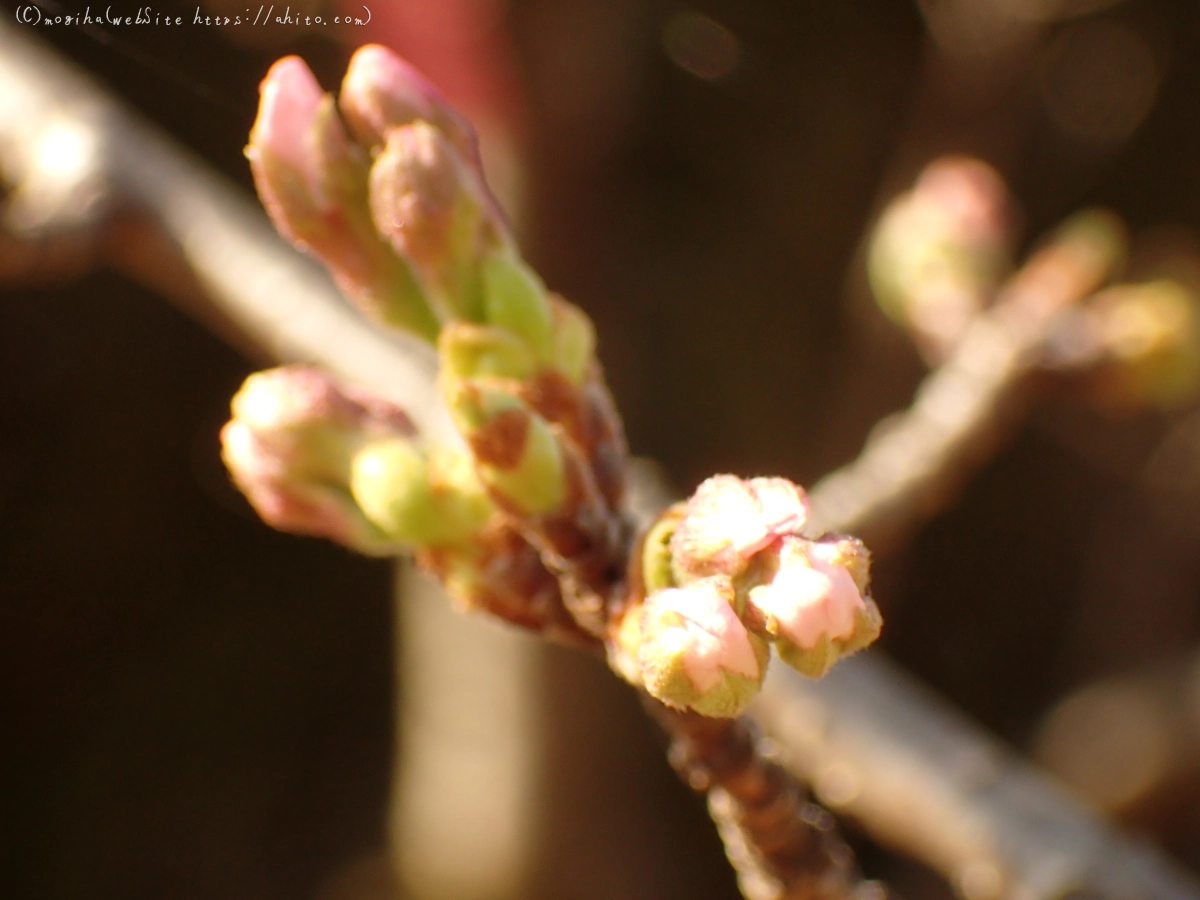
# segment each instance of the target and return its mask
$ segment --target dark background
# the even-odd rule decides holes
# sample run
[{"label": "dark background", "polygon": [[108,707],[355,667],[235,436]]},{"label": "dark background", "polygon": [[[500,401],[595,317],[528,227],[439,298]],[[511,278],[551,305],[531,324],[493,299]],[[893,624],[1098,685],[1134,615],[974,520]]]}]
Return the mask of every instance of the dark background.
[{"label": "dark background", "polygon": [[[695,6],[738,39],[737,67],[719,79],[697,75],[663,35],[686,7],[656,0],[514,0],[501,24],[514,55],[521,113],[510,120],[526,162],[525,247],[548,283],[590,311],[635,452],[661,460],[683,490],[715,471],[783,474],[806,484],[854,454],[874,419],[905,404],[923,371],[917,358],[865,300],[853,259],[880,200],[937,151],[980,151],[1009,177],[1033,236],[1083,204],[1111,204],[1138,231],[1163,223],[1200,227],[1200,6],[1189,0],[1133,0],[1051,26],[996,88],[946,97],[930,86],[931,51],[921,10],[910,0],[716,0]],[[19,288],[0,295],[0,682],[5,700],[0,789],[8,837],[0,843],[5,897],[306,897],[350,861],[381,847],[392,738],[390,569],[319,541],[282,536],[262,527],[226,482],[215,437],[249,363],[144,288],[104,270],[65,287]],[[877,567],[886,650],[1008,741],[1024,746],[1049,704],[1083,680],[1193,649],[1199,631],[1195,477],[1166,499],[1144,489],[1146,463],[1186,413],[1101,414],[1050,391],[1018,434],[968,485],[959,503]],[[350,48],[303,29],[251,44],[209,27],[37,31],[193,151],[251,191],[242,151],[267,65],[284,52],[302,53],[328,88],[337,84]],[[617,734],[626,743],[617,758],[597,761],[592,785],[562,776],[564,822],[554,854],[612,853],[611,868],[639,829],[604,804],[605,780],[621,770],[657,804],[662,865],[655,897],[732,896],[732,883],[699,805],[655,763],[656,738],[625,691],[585,663],[551,656],[551,701],[578,734]],[[1161,72],[1153,109],[1128,139],[1090,142],[1063,132],[1046,105],[1067,37],[1100,22],[1143,39]],[[1179,857],[1200,867],[1200,826],[1193,805],[1147,824]],[[562,860],[546,862],[545,896],[578,897]]]}]

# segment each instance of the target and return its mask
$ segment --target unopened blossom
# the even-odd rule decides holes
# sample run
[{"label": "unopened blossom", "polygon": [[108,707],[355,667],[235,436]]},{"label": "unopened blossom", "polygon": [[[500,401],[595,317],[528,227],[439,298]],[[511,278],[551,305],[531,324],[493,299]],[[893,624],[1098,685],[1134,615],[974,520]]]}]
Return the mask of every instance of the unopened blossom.
[{"label": "unopened blossom", "polygon": [[[318,396],[314,402],[284,400],[272,408],[264,389],[280,385],[280,379],[272,379],[275,384],[259,382],[235,407],[235,417],[221,431],[222,455],[231,477],[264,521],[277,529],[293,533],[326,537],[370,555],[388,555],[400,549],[377,527],[367,519],[348,492],[345,473],[356,440],[331,423],[304,417],[302,413],[326,406]],[[246,418],[236,418],[239,406]]]},{"label": "unopened blossom", "polygon": [[650,694],[670,706],[692,709],[707,716],[730,717],[739,714],[761,686],[768,655],[765,643],[747,630],[733,609],[734,590],[728,577],[718,576],[695,581],[683,587],[661,590],[648,597],[641,611],[636,658],[644,686]]},{"label": "unopened blossom", "polygon": [[388,439],[411,440],[415,431],[405,413],[390,403],[340,388],[326,373],[314,367],[298,365],[278,368],[250,376],[231,403],[233,418],[221,431],[222,455],[231,477],[263,519],[282,531],[327,537],[369,554],[391,554],[400,549],[395,539],[370,520],[354,500],[348,485],[354,456],[369,442]]},{"label": "unopened blossom", "polygon": [[430,338],[437,334],[437,323],[407,262],[393,251],[375,230],[371,220],[367,191],[368,156],[352,142],[339,118],[333,98],[323,92],[305,63],[292,55],[276,62],[260,85],[260,107],[246,151],[261,200],[278,232],[295,246],[317,257],[330,271],[343,293],[369,315],[390,325]]},{"label": "unopened blossom", "polygon": [[[261,84],[259,110],[249,138],[250,147],[268,152],[306,182],[309,193],[316,199],[320,198],[320,178],[311,149],[312,143],[311,130],[324,94],[309,67],[298,56],[289,56],[276,61]],[[253,167],[262,163],[256,151],[249,157]]]},{"label": "unopened blossom", "polygon": [[735,575],[744,569],[753,555],[782,535],[799,534],[808,519],[808,500],[802,489],[783,478],[757,478],[746,481],[731,475],[719,475],[708,479],[699,486],[689,501],[670,544],[678,580],[714,574]]},{"label": "unopened blossom", "polygon": [[369,147],[385,143],[389,130],[420,120],[428,122],[447,136],[467,162],[482,174],[476,137],[472,128],[449,104],[438,90],[418,71],[389,48],[376,44],[361,46],[353,55],[342,83],[338,101],[340,109],[351,131],[359,142]]},{"label": "unopened blossom", "polygon": [[935,160],[923,171],[913,188],[893,200],[881,217],[871,240],[867,266],[872,288],[883,311],[912,330],[923,351],[933,362],[942,359],[957,343],[973,316],[989,301],[999,279],[1008,268],[1013,216],[1007,188],[996,170],[978,160],[956,155]]},{"label": "unopened blossom", "polygon": [[747,615],[762,623],[760,628],[774,641],[783,659],[806,674],[821,675],[839,658],[869,644],[878,635],[880,623],[877,609],[866,594],[866,553],[860,542],[850,538],[812,542],[798,537],[784,537],[776,551],[778,567],[768,582],[750,589],[746,603]]},{"label": "unopened blossom", "polygon": [[329,479],[341,478],[347,470],[352,456],[367,439],[397,435],[409,437],[415,434],[415,428],[402,410],[387,401],[341,387],[323,370],[315,366],[290,365],[250,375],[231,402],[233,420],[249,428],[266,447],[287,458],[289,468]]},{"label": "unopened blossom", "polygon": [[242,423],[230,422],[221,430],[222,455],[231,476],[260,517],[270,526],[284,532],[327,538],[369,555],[392,555],[402,549],[368,520],[345,489],[312,479],[298,478]]}]

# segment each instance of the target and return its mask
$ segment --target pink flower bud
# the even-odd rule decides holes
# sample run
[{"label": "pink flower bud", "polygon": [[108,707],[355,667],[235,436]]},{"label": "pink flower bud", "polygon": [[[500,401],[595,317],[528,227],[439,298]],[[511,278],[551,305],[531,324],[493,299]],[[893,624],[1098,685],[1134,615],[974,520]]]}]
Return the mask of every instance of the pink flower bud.
[{"label": "pink flower bud", "polygon": [[429,293],[444,307],[445,317],[480,321],[483,316],[483,266],[489,252],[507,244],[507,230],[491,210],[483,183],[444,134],[427,122],[420,121],[389,130],[387,141],[371,168],[369,182],[370,211],[376,228],[395,250],[413,264]]},{"label": "pink flower bud", "polygon": [[693,582],[684,587],[659,591],[647,598],[640,617],[641,631],[637,659],[647,691],[664,703],[714,716],[736,716],[759,688],[765,673],[766,647],[759,638],[750,634],[733,610],[734,589],[728,578],[719,576]]},{"label": "pink flower bud", "polygon": [[743,570],[751,557],[780,536],[799,533],[807,521],[808,505],[806,496],[801,488],[783,478],[756,478],[747,482],[731,475],[718,475],[703,482],[688,502],[685,514],[671,542],[675,566],[681,576],[692,577],[716,574],[734,575]]},{"label": "pink flower bud", "polygon": [[348,490],[353,454],[368,440],[392,436],[413,436],[414,430],[407,416],[392,404],[339,389],[327,374],[313,367],[291,366],[252,375],[231,403],[234,417],[221,431],[222,455],[233,480],[267,523],[283,531],[328,537],[368,554],[396,553],[400,547],[366,519]]},{"label": "pink flower bud", "polygon": [[457,206],[471,200],[467,174],[459,156],[443,134],[426,122],[418,122],[391,130],[385,147],[372,168],[370,179],[370,196],[373,218],[379,232],[392,241],[399,251],[419,265],[429,265],[449,253],[452,237],[451,230]]},{"label": "pink flower bud", "polygon": [[234,420],[245,425],[269,447],[299,463],[301,457],[324,473],[338,473],[359,443],[369,438],[395,435],[412,436],[416,431],[407,415],[395,405],[381,399],[338,386],[326,372],[314,366],[295,365],[276,368],[251,375],[231,403]]},{"label": "pink flower bud", "polygon": [[865,595],[868,579],[866,549],[854,538],[815,541],[789,536],[783,538],[776,551],[778,567],[769,583],[752,588],[747,597],[745,614],[748,621],[775,641],[784,661],[806,674],[816,677],[822,674],[841,656],[848,655],[869,644],[878,636],[881,624],[877,606]]},{"label": "pink flower bud", "polygon": [[256,436],[250,426],[231,420],[221,431],[222,455],[234,481],[263,520],[272,527],[289,533],[328,538],[369,555],[392,555],[401,548],[366,519],[346,490],[320,481],[293,477],[285,461]]},{"label": "pink flower bud", "polygon": [[277,231],[297,247],[318,257],[332,273],[343,293],[374,318],[428,338],[435,336],[439,327],[408,266],[375,232],[368,209],[366,156],[346,135],[331,97],[323,93],[306,64],[293,55],[275,63],[262,83],[259,112],[246,149],[258,193]]},{"label": "pink flower bud", "polygon": [[311,146],[311,130],[324,94],[308,66],[297,56],[287,56],[274,63],[260,85],[260,101],[258,114],[250,135],[250,146],[255,151],[251,158],[252,165],[256,163],[257,150],[266,151],[305,180],[313,198],[320,198],[319,174],[315,169]]},{"label": "pink flower bud", "polygon": [[341,87],[339,106],[351,131],[359,142],[369,147],[385,143],[389,130],[420,120],[428,122],[442,131],[468,163],[482,175],[477,139],[472,128],[447,102],[438,90],[417,70],[390,49],[376,43],[360,47],[352,57]]},{"label": "pink flower bud", "polygon": [[748,602],[765,614],[768,631],[786,639],[803,649],[812,649],[824,637],[835,639],[848,637],[854,631],[854,612],[864,606],[864,601],[848,570],[832,561],[835,554],[828,545],[814,543],[797,538],[785,538],[780,552],[779,569],[771,583],[751,589]]}]

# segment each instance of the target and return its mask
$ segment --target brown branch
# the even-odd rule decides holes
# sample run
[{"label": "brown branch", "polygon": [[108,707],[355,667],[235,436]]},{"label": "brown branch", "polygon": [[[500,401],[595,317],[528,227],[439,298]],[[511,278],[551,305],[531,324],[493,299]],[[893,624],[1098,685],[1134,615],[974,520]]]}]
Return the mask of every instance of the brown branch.
[{"label": "brown branch", "polygon": [[668,759],[682,780],[694,789],[707,794],[709,810],[725,844],[727,855],[738,874],[742,894],[749,900],[833,900],[838,897],[883,900],[887,892],[880,883],[864,881],[855,864],[854,852],[841,839],[831,815],[808,800],[807,792],[776,759],[749,718],[715,719],[668,708],[647,697],[643,705],[672,738]]},{"label": "brown branch", "polygon": [[1200,890],[1191,878],[1149,846],[1120,837],[1080,809],[1054,782],[1025,764],[879,656],[871,653],[838,666],[821,681],[812,681],[782,668],[772,673],[752,715],[787,749],[783,760],[791,772],[815,786],[819,797],[839,813],[855,819],[878,842],[923,860],[942,873],[969,900],[1004,897],[1049,900],[1077,892],[1104,897],[1139,897],[1148,900],[1196,900]]}]

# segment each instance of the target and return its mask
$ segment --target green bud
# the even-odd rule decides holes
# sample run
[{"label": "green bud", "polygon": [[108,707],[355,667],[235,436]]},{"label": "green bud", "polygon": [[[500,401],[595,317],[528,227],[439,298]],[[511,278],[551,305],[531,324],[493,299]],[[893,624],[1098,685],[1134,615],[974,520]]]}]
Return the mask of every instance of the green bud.
[{"label": "green bud", "polygon": [[428,456],[407,439],[392,439],[367,445],[355,455],[351,468],[350,489],[358,505],[374,524],[395,540],[419,547],[461,544],[480,531],[494,509],[470,471],[469,462],[460,454],[444,451]]},{"label": "green bud", "polygon": [[651,695],[670,706],[695,710],[703,715],[718,717],[738,716],[761,687],[769,657],[769,647],[764,639],[748,631],[733,610],[734,589],[728,578],[721,576],[698,581],[680,588],[669,588],[650,595],[642,607],[638,633],[617,635],[625,640],[639,639],[636,657],[645,688]]},{"label": "green bud", "polygon": [[642,544],[642,573],[644,592],[647,595],[666,588],[677,586],[673,575],[671,539],[686,509],[685,504],[676,504],[659,518],[650,528]]},{"label": "green bud", "polygon": [[550,514],[561,507],[567,496],[565,461],[558,437],[550,425],[520,400],[503,390],[477,383],[460,383],[450,389],[447,401],[453,418],[471,447],[481,479],[497,497],[523,515],[540,516]]},{"label": "green bud", "polygon": [[495,377],[522,380],[534,374],[535,362],[527,345],[511,333],[498,327],[459,322],[453,322],[444,328],[438,345],[443,371],[449,377],[464,379]]},{"label": "green bud", "polygon": [[551,293],[550,298],[553,322],[553,364],[568,380],[577,385],[584,380],[595,357],[595,331],[591,320],[580,308]]},{"label": "green bud", "polygon": [[501,250],[490,255],[483,264],[484,300],[486,321],[519,337],[528,345],[539,361],[551,361],[554,341],[550,306],[544,285],[530,267],[508,250]]},{"label": "green bud", "polygon": [[483,467],[482,474],[491,487],[527,514],[537,516],[550,514],[562,506],[566,498],[563,457],[557,436],[541,417],[531,414],[523,450],[516,466],[510,469],[488,466]]}]

